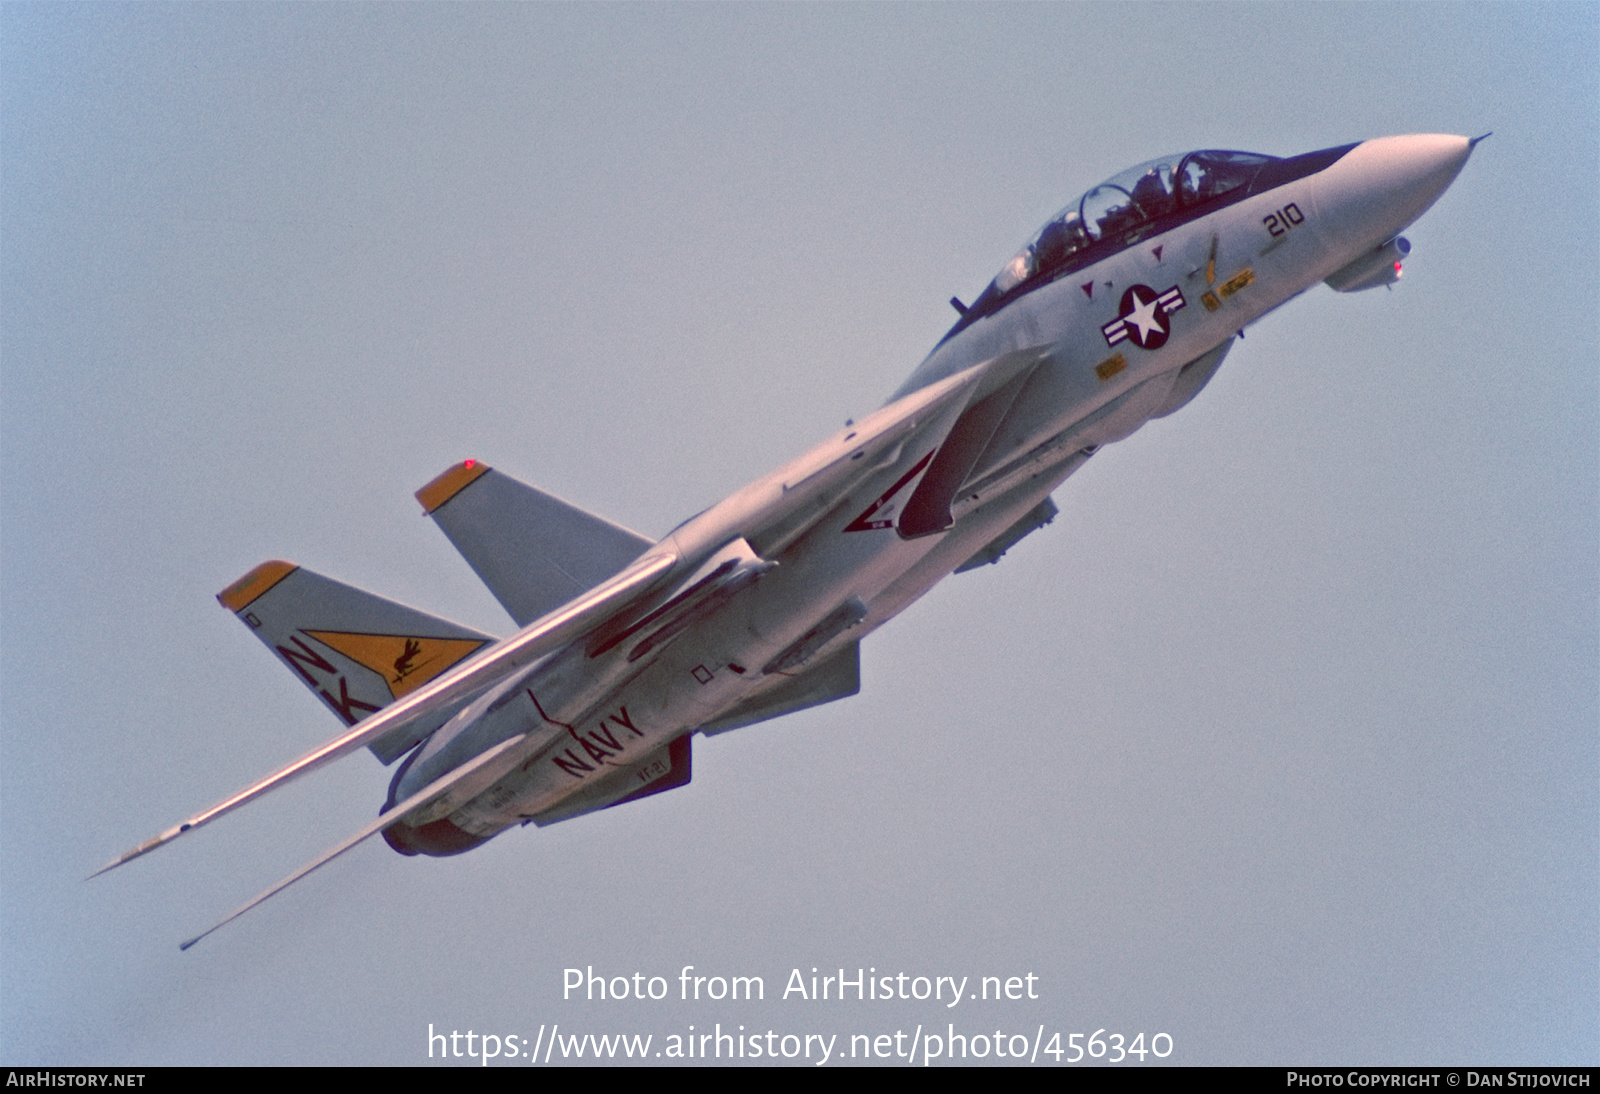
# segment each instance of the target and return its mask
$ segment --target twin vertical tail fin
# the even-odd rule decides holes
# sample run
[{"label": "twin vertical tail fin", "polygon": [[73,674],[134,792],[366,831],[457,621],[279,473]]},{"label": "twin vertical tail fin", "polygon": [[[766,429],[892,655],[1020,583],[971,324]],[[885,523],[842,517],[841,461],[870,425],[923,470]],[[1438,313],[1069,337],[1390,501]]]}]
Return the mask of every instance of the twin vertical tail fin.
[{"label": "twin vertical tail fin", "polygon": [[[495,641],[493,636],[456,624],[336,581],[289,562],[277,560],[262,563],[217,596],[220,603],[234,614],[349,727],[419,688]],[[452,708],[401,725],[367,745],[385,765],[402,755],[455,713]]]},{"label": "twin vertical tail fin", "polygon": [[620,572],[655,542],[479,463],[468,459],[448,469],[415,494],[420,503],[519,626],[524,626]]},{"label": "twin vertical tail fin", "polygon": [[[404,697],[496,641],[494,637],[339,582],[289,562],[274,560],[257,566],[218,595],[218,600],[244,623],[349,727]],[[454,466],[417,492],[419,501],[518,624],[523,627],[615,576],[654,544],[650,540],[469,459]],[[459,703],[400,724],[367,745],[384,764],[392,762],[434,731],[463,704]]]}]

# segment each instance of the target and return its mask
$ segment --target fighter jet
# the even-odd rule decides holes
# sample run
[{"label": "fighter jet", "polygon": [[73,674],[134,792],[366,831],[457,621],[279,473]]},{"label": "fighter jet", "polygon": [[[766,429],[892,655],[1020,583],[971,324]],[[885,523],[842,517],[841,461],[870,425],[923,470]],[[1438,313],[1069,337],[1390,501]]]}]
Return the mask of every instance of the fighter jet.
[{"label": "fighter jet", "polygon": [[693,735],[716,735],[858,693],[860,642],[945,578],[995,561],[1058,513],[1050,494],[1105,446],[1186,405],[1206,386],[1245,327],[1320,282],[1347,293],[1398,282],[1410,244],[1399,235],[1449,187],[1481,138],[1415,134],[1375,139],[1287,157],[1209,149],[1151,159],[1089,189],[1038,230],[970,305],[952,298],[958,321],[883,407],[654,541],[470,459],[449,468],[416,493],[422,506],[521,628],[503,639],[448,622],[279,560],[259,565],[217,596],[347,727],[325,745],[121,855],[99,873],[146,854],[300,776],[364,747],[395,769],[386,800],[372,823],[212,927],[211,931],[375,833],[404,855],[461,854],[515,825],[545,825],[670,790],[690,781]]}]

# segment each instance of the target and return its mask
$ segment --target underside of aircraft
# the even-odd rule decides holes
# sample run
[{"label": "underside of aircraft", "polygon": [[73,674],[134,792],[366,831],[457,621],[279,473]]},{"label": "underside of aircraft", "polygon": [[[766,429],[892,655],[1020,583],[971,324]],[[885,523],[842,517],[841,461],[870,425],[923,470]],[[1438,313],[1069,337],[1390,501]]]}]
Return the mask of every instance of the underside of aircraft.
[{"label": "underside of aircraft", "polygon": [[133,860],[307,772],[364,747],[395,772],[374,822],[221,921],[225,922],[378,832],[401,854],[456,855],[518,825],[545,825],[671,790],[691,780],[693,735],[721,734],[859,692],[861,641],[946,577],[992,563],[1058,515],[1050,494],[1105,446],[1190,403],[1209,382],[1247,326],[1321,281],[1342,293],[1395,284],[1410,246],[1398,233],[1440,198],[1482,138],[1428,135],[1374,139],[1285,158],[1207,149],[1146,161],[1087,191],[1032,236],[970,306],[953,299],[958,321],[886,405],[654,540],[470,459],[449,468],[416,493],[423,507],[519,628],[504,639],[441,619],[283,561],[263,562],[217,596],[339,719],[344,730],[323,746],[120,856],[100,872]]}]

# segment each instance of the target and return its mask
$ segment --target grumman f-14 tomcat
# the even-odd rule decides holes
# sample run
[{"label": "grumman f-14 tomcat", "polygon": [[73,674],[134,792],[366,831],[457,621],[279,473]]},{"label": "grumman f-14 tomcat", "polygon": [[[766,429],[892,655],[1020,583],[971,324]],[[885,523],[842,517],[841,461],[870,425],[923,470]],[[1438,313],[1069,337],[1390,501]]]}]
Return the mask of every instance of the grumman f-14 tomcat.
[{"label": "grumman f-14 tomcat", "polygon": [[718,734],[857,693],[860,641],[946,577],[993,561],[1057,513],[1049,495],[1102,447],[1189,403],[1210,380],[1246,326],[1320,281],[1343,293],[1395,283],[1410,245],[1398,234],[1432,205],[1461,171],[1478,139],[1418,134],[1371,140],[1287,157],[1207,149],[1147,161],[1089,190],[1040,229],[969,306],[953,298],[958,321],[885,406],[654,541],[467,459],[417,491],[418,500],[521,628],[504,640],[456,625],[278,560],[257,567],[218,596],[349,728],[320,748],[122,855],[104,870],[142,855],[362,746],[397,768],[381,813],[370,825],[222,921],[226,921],[378,831],[401,854],[456,855],[517,824],[544,825],[679,787],[690,781],[691,736]]}]

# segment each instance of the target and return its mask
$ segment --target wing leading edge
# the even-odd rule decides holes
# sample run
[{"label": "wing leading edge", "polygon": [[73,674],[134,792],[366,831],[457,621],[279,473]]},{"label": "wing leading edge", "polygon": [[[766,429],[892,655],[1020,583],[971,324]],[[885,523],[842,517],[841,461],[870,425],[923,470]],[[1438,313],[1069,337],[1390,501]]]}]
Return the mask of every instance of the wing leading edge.
[{"label": "wing leading edge", "polygon": [[[949,496],[994,428],[994,421],[1043,358],[1036,351],[1006,355],[962,371],[883,407],[862,422],[755,482],[686,524],[595,587],[544,614],[507,639],[476,653],[388,704],[332,740],[202,812],[123,853],[91,877],[136,859],[292,780],[376,741],[400,739],[407,727],[460,704],[611,621],[635,613],[640,601],[668,603],[722,552],[742,550],[746,564],[771,566],[763,558],[797,539],[829,514],[863,478],[896,461],[913,436],[940,446],[957,445],[927,507],[934,525],[948,512]],[[643,544],[642,537],[501,475],[481,497],[501,496],[531,512],[542,511],[559,526],[543,558],[576,584]],[[426,812],[438,801],[456,795],[523,743],[520,736],[500,743],[388,810],[351,837],[186,943],[183,949],[394,822]],[[855,646],[791,693],[774,693],[706,729],[723,731],[854,693],[860,685]],[[418,493],[426,511],[436,512],[491,473],[467,462],[449,470]],[[507,561],[474,547],[467,558],[515,617],[531,610],[550,591],[490,581],[477,562],[492,570]],[[297,569],[282,562],[259,567],[219,597],[230,608],[246,606]],[[651,794],[688,780],[687,736],[673,743],[684,755],[671,754],[670,773],[642,791]],[[511,532],[491,514],[476,524],[500,545],[481,548],[498,557]],[[581,561],[584,545],[603,542],[592,560]],[[954,430],[963,419],[971,419],[975,428]],[[352,657],[375,656],[364,647]]]},{"label": "wing leading edge", "polygon": [[343,734],[204,811],[134,847],[95,872],[92,877],[138,858],[306,773],[319,768],[382,737],[414,719],[425,717],[489,686],[569,642],[649,590],[678,563],[677,555],[668,549],[651,551],[619,574],[506,639],[362,721]]}]

